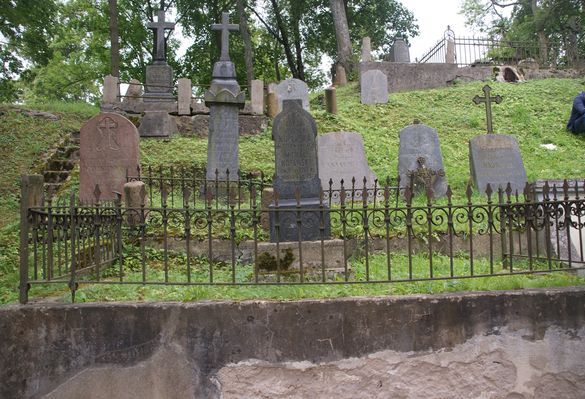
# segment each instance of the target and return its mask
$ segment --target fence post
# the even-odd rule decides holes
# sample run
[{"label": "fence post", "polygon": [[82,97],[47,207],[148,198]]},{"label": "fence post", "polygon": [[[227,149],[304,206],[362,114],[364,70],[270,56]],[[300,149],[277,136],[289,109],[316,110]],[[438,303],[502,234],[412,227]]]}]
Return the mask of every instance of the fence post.
[{"label": "fence post", "polygon": [[19,249],[20,255],[20,271],[19,300],[22,305],[28,302],[28,291],[30,287],[28,280],[29,252],[28,253],[29,215],[29,209],[32,207],[38,207],[42,206],[43,198],[43,186],[44,180],[42,175],[22,175],[21,178],[20,218],[20,245]]}]

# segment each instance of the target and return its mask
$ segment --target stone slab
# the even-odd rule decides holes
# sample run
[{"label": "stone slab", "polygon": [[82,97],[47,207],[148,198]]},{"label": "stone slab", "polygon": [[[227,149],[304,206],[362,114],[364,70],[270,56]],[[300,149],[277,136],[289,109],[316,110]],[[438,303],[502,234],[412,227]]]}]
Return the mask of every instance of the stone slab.
[{"label": "stone slab", "polygon": [[[354,177],[356,181],[356,187],[362,189],[364,186],[364,178],[366,178],[366,188],[373,188],[376,176],[369,166],[367,160],[362,137],[359,133],[353,132],[334,132],[318,136],[318,147],[319,173],[323,191],[338,190],[341,188],[341,180],[343,180],[345,189],[351,188],[351,182]],[[338,196],[332,196],[332,201],[336,203],[340,201]]]},{"label": "stone slab", "polygon": [[388,85],[387,76],[382,72],[378,70],[370,70],[361,74],[360,84],[361,102],[363,104],[382,104],[388,102]]},{"label": "stone slab", "polygon": [[178,130],[176,122],[174,118],[166,112],[162,111],[149,111],[144,113],[144,115],[141,120],[139,128],[140,137],[149,138],[167,138],[179,132]]},{"label": "stone slab", "polygon": [[499,187],[506,188],[507,182],[511,183],[512,191],[522,193],[527,181],[527,177],[517,140],[514,136],[499,134],[484,134],[486,135],[477,136],[470,140],[469,145],[469,153],[470,169],[473,181],[476,188],[480,193],[484,194],[488,183],[490,183],[492,190],[497,191]]},{"label": "stone slab", "polygon": [[172,96],[173,88],[173,69],[165,62],[161,62],[159,61],[152,65],[147,65],[146,71],[144,102],[162,102],[175,101],[173,94]]},{"label": "stone slab", "polygon": [[[225,179],[229,170],[230,179],[236,179],[239,168],[239,153],[238,149],[239,141],[239,136],[238,107],[231,104],[224,104],[218,103],[210,105],[209,129],[207,159],[207,163],[206,167],[208,179],[214,179],[218,177],[221,180]],[[217,170],[219,174],[214,173]]]},{"label": "stone slab", "polygon": [[[439,198],[446,194],[448,182],[446,176],[440,176],[439,171],[444,171],[443,160],[437,130],[423,124],[412,124],[403,129],[399,135],[400,138],[398,162],[398,174],[400,177],[400,187],[405,188],[412,184],[416,191],[424,191],[426,184],[422,177],[421,161],[424,157],[424,167],[435,174],[430,181],[434,197]],[[410,172],[416,172],[417,177]]]},{"label": "stone slab", "polygon": [[129,104],[137,104],[143,102],[143,88],[141,82],[136,79],[132,79],[129,83],[128,88],[122,100],[122,103]]},{"label": "stone slab", "polygon": [[361,58],[361,62],[371,62],[372,60],[371,47],[371,41],[370,37],[363,37],[362,39]]},{"label": "stone slab", "polygon": [[191,80],[186,78],[182,78],[178,80],[178,115],[191,115],[192,90]]},{"label": "stone slab", "polygon": [[405,40],[401,37],[396,37],[393,45],[391,49],[389,57],[389,61],[394,62],[406,63],[410,63],[410,56],[409,47]]},{"label": "stone slab", "polygon": [[115,103],[119,101],[119,81],[117,77],[111,75],[107,75],[104,80],[103,92],[102,103],[105,104],[111,104]]},{"label": "stone slab", "polygon": [[251,101],[250,108],[252,113],[260,115],[264,114],[264,84],[262,80],[252,80],[251,85]]},{"label": "stone slab", "polygon": [[283,81],[278,84],[276,88],[276,92],[278,97],[278,112],[281,112],[283,108],[283,100],[301,100],[303,109],[309,111],[310,109],[308,93],[308,87],[306,83],[301,80],[292,78]]},{"label": "stone slab", "polygon": [[[292,242],[325,240],[329,239],[331,234],[330,223],[330,215],[328,207],[324,206],[321,209],[321,201],[317,198],[302,198],[298,204],[296,200],[280,200],[277,207],[273,203],[269,207],[270,237],[270,242]],[[323,230],[320,229],[322,224]]]},{"label": "stone slab", "polygon": [[80,162],[79,197],[82,202],[94,203],[94,191],[96,184],[100,187],[102,200],[116,200],[116,192],[123,194],[123,187],[126,182],[126,171],[135,171],[139,166],[139,135],[137,129],[129,120],[118,114],[108,113],[102,113],[85,122],[80,132]]}]

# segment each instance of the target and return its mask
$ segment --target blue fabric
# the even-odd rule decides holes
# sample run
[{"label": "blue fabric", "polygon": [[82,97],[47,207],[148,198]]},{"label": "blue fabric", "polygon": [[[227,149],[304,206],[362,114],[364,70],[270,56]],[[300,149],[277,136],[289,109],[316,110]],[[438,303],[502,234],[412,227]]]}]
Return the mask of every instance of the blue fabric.
[{"label": "blue fabric", "polygon": [[570,118],[567,124],[567,129],[574,133],[585,133],[585,92],[583,92],[574,99]]}]

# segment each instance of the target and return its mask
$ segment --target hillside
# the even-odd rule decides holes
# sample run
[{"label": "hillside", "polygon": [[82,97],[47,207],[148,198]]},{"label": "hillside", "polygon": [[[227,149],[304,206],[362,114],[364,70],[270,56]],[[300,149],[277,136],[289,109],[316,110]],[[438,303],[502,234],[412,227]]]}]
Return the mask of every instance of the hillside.
[{"label": "hillside", "polygon": [[[416,119],[438,130],[447,177],[456,194],[461,193],[470,178],[468,160],[468,140],[476,135],[485,134],[485,107],[474,105],[471,99],[481,93],[483,82],[474,82],[441,89],[391,94],[389,104],[366,107],[360,104],[358,87],[354,84],[338,89],[339,115],[333,116],[324,111],[322,94],[313,95],[311,102],[312,112],[317,121],[319,133],[338,131],[355,131],[363,135],[368,162],[380,179],[396,176],[398,155],[398,134],[401,129]],[[551,79],[515,84],[490,82],[494,93],[505,98],[502,104],[494,106],[494,130],[499,133],[513,134],[518,139],[529,180],[549,178],[585,178],[585,136],[576,136],[566,131],[565,127],[573,97],[585,88],[585,81],[573,79]],[[31,109],[48,111],[61,118],[56,121],[26,115],[18,110],[28,107],[0,106],[0,199],[0,303],[15,300],[17,281],[18,247],[18,195],[20,174],[41,171],[43,155],[68,134],[79,130],[84,121],[97,112],[98,108],[75,104],[30,105]],[[141,142],[142,167],[165,165],[205,167],[207,138],[174,138],[170,141],[150,140]],[[240,141],[241,169],[246,172],[262,170],[269,177],[274,171],[274,151],[269,128],[262,135],[242,137]]]}]

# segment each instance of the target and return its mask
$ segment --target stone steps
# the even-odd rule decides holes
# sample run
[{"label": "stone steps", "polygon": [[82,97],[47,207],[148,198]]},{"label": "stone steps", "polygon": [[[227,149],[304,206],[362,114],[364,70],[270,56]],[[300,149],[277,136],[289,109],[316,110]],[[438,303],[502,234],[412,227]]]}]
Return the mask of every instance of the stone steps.
[{"label": "stone steps", "polygon": [[47,158],[43,170],[45,192],[57,193],[69,178],[71,173],[79,162],[80,155],[79,152],[79,131],[71,133],[65,137]]}]

